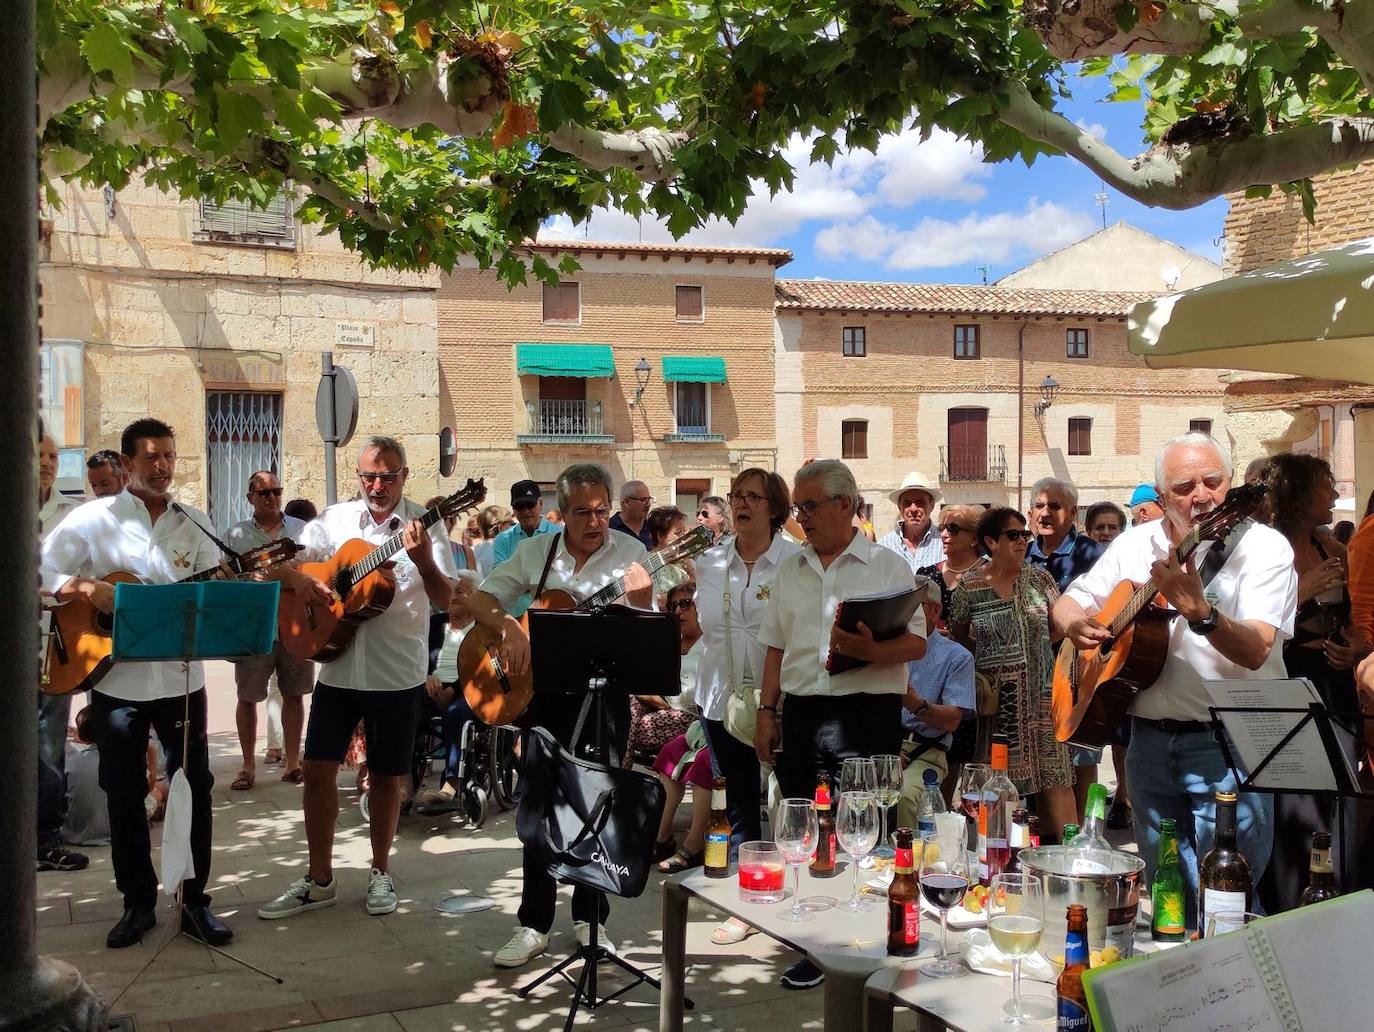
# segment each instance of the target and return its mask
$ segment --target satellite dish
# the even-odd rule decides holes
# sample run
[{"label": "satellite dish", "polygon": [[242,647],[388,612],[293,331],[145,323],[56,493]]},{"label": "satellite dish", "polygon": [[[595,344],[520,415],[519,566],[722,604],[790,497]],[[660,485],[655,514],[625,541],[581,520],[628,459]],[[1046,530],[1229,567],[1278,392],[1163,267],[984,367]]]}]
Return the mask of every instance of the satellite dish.
[{"label": "satellite dish", "polygon": [[1181,271],[1175,265],[1166,265],[1161,270],[1161,275],[1166,289],[1171,290],[1175,289],[1181,277]]}]

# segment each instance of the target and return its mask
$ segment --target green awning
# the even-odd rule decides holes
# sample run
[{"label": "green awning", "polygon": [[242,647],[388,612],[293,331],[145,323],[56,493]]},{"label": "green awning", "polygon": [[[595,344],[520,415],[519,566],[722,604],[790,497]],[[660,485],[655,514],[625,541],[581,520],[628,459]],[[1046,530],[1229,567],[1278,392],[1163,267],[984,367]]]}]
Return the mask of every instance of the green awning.
[{"label": "green awning", "polygon": [[616,371],[611,346],[598,344],[544,343],[516,343],[517,374],[524,375],[582,377],[587,378],[612,377]]},{"label": "green awning", "polygon": [[722,383],[727,381],[725,359],[718,356],[664,356],[662,360],[663,378],[665,382],[689,382]]}]

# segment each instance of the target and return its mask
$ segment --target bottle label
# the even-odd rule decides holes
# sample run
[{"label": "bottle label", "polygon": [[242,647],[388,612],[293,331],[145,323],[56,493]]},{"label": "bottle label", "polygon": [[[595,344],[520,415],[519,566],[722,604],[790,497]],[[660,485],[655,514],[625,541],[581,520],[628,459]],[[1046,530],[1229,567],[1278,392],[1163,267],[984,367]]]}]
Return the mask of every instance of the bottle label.
[{"label": "bottle label", "polygon": [[911,848],[899,848],[895,849],[894,866],[894,872],[898,874],[910,874],[914,872],[914,850]]},{"label": "bottle label", "polygon": [[831,798],[830,789],[828,785],[817,786],[815,794],[815,804],[818,809],[830,809],[831,805]]},{"label": "bottle label", "polygon": [[1246,892],[1240,891],[1204,888],[1203,893],[1203,932],[1204,936],[1221,934],[1243,928],[1247,897]]},{"label": "bottle label", "polygon": [[1107,923],[1105,932],[1104,947],[1116,947],[1121,958],[1130,957],[1133,953],[1134,938],[1138,905],[1134,903],[1126,906],[1109,908],[1107,915]]},{"label": "bottle label", "polygon": [[1091,1018],[1086,1009],[1079,1003],[1072,999],[1061,996],[1058,998],[1057,1013],[1057,1032],[1088,1032],[1091,1028]]},{"label": "bottle label", "polygon": [[726,793],[724,789],[713,789],[711,793],[711,809],[714,811],[721,811],[725,810],[727,805],[726,798]]},{"label": "bottle label", "polygon": [[912,900],[889,902],[889,934],[896,932],[906,946],[918,946],[920,939],[919,927],[920,913],[919,902]]},{"label": "bottle label", "polygon": [[1065,954],[1066,964],[1088,964],[1090,958],[1087,944],[1086,933],[1078,932],[1068,932],[1067,937]]},{"label": "bottle label", "polygon": [[1313,849],[1311,853],[1310,866],[1310,873],[1327,874],[1333,873],[1330,850],[1323,850]]},{"label": "bottle label", "polygon": [[1157,872],[1152,892],[1152,931],[1161,935],[1182,935],[1186,932],[1185,921],[1185,902],[1181,880],[1174,880],[1172,884],[1165,884]]},{"label": "bottle label", "polygon": [[705,845],[704,867],[719,870],[728,866],[728,857],[729,835],[723,832],[707,833]]},{"label": "bottle label", "polygon": [[919,818],[917,824],[918,833],[922,835],[933,834],[936,830],[935,822],[933,816],[926,815]]}]

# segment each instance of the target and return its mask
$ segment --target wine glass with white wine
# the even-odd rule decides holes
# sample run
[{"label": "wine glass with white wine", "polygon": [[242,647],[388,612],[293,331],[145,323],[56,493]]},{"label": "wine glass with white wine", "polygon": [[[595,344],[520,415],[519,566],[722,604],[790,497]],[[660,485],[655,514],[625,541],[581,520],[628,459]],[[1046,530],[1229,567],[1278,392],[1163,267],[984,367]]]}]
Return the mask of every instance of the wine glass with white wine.
[{"label": "wine glass with white wine", "polygon": [[1044,929],[1044,897],[1043,884],[1038,876],[1024,873],[1001,873],[993,878],[988,899],[989,931],[992,942],[1002,954],[1011,960],[1013,977],[1011,1006],[1008,1014],[997,1027],[1004,1029],[1029,1029],[1042,1020],[1023,1011],[1021,995],[1021,966],[1023,958],[1035,952],[1039,945]]},{"label": "wine glass with white wine", "polygon": [[878,845],[871,854],[876,858],[893,859],[896,852],[889,844],[887,819],[891,808],[899,802],[903,781],[903,770],[900,756],[895,754],[875,754],[872,758],[875,769],[875,795],[879,808],[880,823]]}]

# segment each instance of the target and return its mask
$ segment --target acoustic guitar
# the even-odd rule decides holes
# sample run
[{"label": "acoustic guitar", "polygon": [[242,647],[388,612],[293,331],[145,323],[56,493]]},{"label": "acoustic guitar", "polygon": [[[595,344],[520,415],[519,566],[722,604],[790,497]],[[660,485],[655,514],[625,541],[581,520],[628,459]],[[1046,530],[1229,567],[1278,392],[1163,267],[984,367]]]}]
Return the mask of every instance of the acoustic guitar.
[{"label": "acoustic guitar", "polygon": [[[308,604],[284,584],[279,609],[278,634],[287,651],[298,658],[326,662],[336,659],[350,646],[362,624],[386,611],[395,596],[395,574],[389,559],[402,549],[403,530],[376,546],[358,538],[345,541],[327,561],[300,564],[299,570],[322,581],[332,590],[329,605]],[[479,507],[487,495],[484,481],[469,479],[464,487],[418,517],[426,529],[445,519]]]},{"label": "acoustic guitar", "polygon": [[[1052,711],[1057,740],[1095,749],[1108,744],[1134,698],[1155,683],[1167,658],[1171,621],[1179,614],[1170,608],[1151,578],[1142,586],[1126,580],[1115,587],[1095,619],[1110,631],[1112,638],[1090,650],[1079,652],[1072,642],[1064,639],[1058,650],[1053,675]],[[1201,516],[1173,553],[1179,563],[1188,560],[1203,541],[1223,539],[1259,506],[1266,490],[1261,484],[1232,487],[1219,507]]]},{"label": "acoustic guitar", "polygon": [[[77,598],[50,607],[52,627],[40,672],[40,690],[47,695],[63,695],[92,688],[102,679],[111,666],[113,616],[99,611],[88,599]],[[290,561],[299,548],[291,539],[284,538],[257,547],[234,559],[226,559],[218,565],[176,583],[190,583],[221,579],[240,579]],[[99,579],[111,584],[141,582],[141,578],[125,571],[115,571]]]},{"label": "acoustic guitar", "polygon": [[[505,670],[498,657],[503,633],[476,624],[468,631],[459,650],[458,673],[466,701],[480,720],[491,726],[514,724],[523,726],[521,719],[533,697],[533,680],[531,671],[517,677]],[[651,577],[666,566],[686,561],[707,550],[713,543],[710,530],[700,526],[649,554],[639,563]],[[625,582],[622,576],[612,581],[587,598],[580,601],[562,589],[547,589],[530,605],[531,609],[596,611],[613,603],[625,593]],[[529,629],[528,616],[521,614],[520,623],[528,635]]]}]

